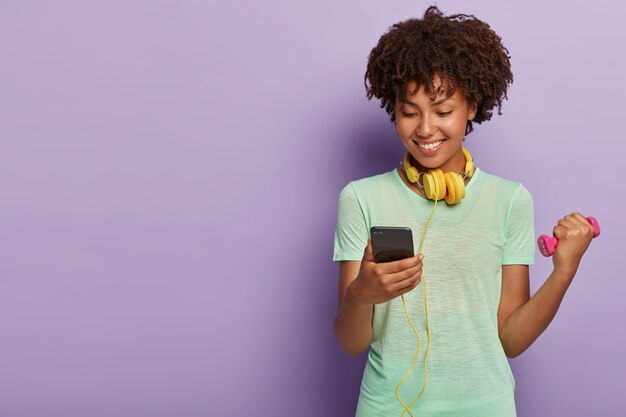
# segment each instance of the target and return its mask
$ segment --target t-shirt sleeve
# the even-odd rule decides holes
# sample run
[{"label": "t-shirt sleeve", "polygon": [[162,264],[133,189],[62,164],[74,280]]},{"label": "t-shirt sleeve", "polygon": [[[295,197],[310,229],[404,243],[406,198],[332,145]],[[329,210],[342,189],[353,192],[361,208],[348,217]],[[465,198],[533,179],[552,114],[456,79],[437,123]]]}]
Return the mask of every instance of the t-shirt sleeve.
[{"label": "t-shirt sleeve", "polygon": [[352,184],[350,183],[341,190],[339,196],[337,218],[334,239],[333,261],[357,260],[361,262],[369,235],[364,215],[356,193]]},{"label": "t-shirt sleeve", "polygon": [[517,264],[534,264],[535,258],[535,242],[534,219],[533,200],[529,191],[520,183],[513,195],[508,212],[505,233],[506,231],[506,238],[502,262],[502,265]]}]

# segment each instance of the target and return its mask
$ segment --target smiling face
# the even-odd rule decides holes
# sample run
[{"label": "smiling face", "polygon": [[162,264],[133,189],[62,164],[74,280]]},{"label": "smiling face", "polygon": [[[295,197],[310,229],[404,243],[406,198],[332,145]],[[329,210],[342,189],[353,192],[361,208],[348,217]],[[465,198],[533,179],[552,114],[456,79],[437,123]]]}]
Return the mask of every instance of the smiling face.
[{"label": "smiling face", "polygon": [[403,144],[412,156],[412,164],[421,172],[436,168],[441,169],[445,172],[462,172],[465,168],[465,158],[461,150],[466,128],[467,121],[473,119],[476,113],[476,104],[470,105],[467,101],[463,92],[457,88],[454,94],[447,98],[443,88],[441,78],[435,73],[434,80],[434,86],[438,96],[431,100],[423,84],[415,94],[410,94],[416,87],[416,82],[412,80],[408,82],[406,98],[398,97],[395,104],[396,122],[396,128]]}]

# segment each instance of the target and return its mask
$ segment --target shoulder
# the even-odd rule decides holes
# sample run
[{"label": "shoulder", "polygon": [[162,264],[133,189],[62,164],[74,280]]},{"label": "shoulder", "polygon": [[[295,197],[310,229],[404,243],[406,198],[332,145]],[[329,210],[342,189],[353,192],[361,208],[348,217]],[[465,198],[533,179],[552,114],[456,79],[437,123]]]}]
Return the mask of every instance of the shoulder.
[{"label": "shoulder", "polygon": [[494,197],[509,200],[521,194],[525,197],[532,198],[529,190],[524,185],[522,182],[506,178],[480,170],[480,174],[482,179],[483,187],[493,193]]},{"label": "shoulder", "polygon": [[366,195],[379,190],[385,189],[397,179],[393,178],[398,174],[393,170],[353,180],[347,183],[341,190],[341,194],[349,194]]}]

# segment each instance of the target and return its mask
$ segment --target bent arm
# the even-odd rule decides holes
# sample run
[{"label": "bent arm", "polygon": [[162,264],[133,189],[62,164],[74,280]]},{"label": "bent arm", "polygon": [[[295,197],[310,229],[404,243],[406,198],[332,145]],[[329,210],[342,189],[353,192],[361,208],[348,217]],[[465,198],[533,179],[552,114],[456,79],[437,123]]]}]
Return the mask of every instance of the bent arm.
[{"label": "bent arm", "polygon": [[335,335],[343,349],[348,353],[352,355],[357,355],[366,350],[371,343],[372,333],[373,304],[359,302],[358,291],[353,284],[358,274],[361,262],[359,261],[342,261],[340,265],[339,296],[339,306],[337,314],[335,318],[333,327]]},{"label": "bent arm", "polygon": [[498,323],[500,339],[506,355],[510,358],[517,357],[522,353],[536,340],[552,321],[573,278],[573,274],[569,274],[554,270],[538,291],[533,296],[529,298],[529,274],[527,265],[503,265],[502,270],[503,283],[501,299],[498,314]]}]

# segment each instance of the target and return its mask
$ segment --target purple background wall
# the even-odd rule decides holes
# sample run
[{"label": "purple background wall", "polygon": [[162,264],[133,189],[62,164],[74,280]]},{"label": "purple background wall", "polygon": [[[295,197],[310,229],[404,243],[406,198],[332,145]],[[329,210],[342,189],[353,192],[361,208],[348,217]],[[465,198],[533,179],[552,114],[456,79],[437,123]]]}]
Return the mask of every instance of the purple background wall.
[{"label": "purple background wall", "polygon": [[[337,294],[338,265],[331,262],[338,191],[349,181],[395,167],[404,153],[386,113],[364,97],[363,77],[367,54],[390,24],[422,14],[429,2],[321,1],[121,1],[93,2],[61,0],[55,2],[9,1],[0,2],[0,233],[0,417],[63,416],[352,416],[365,356],[354,358],[342,352],[331,333]],[[466,142],[481,169],[523,182],[535,196],[536,233],[549,232],[559,218],[575,210],[599,218],[604,234],[592,244],[553,324],[525,354],[513,361],[519,416],[623,416],[624,336],[623,217],[621,202],[626,89],[622,74],[626,73],[624,6],[616,1],[437,2],[446,13],[473,13],[498,31],[511,53],[515,79],[502,114],[475,129]],[[530,274],[534,292],[551,272],[551,262],[539,256]]]}]

